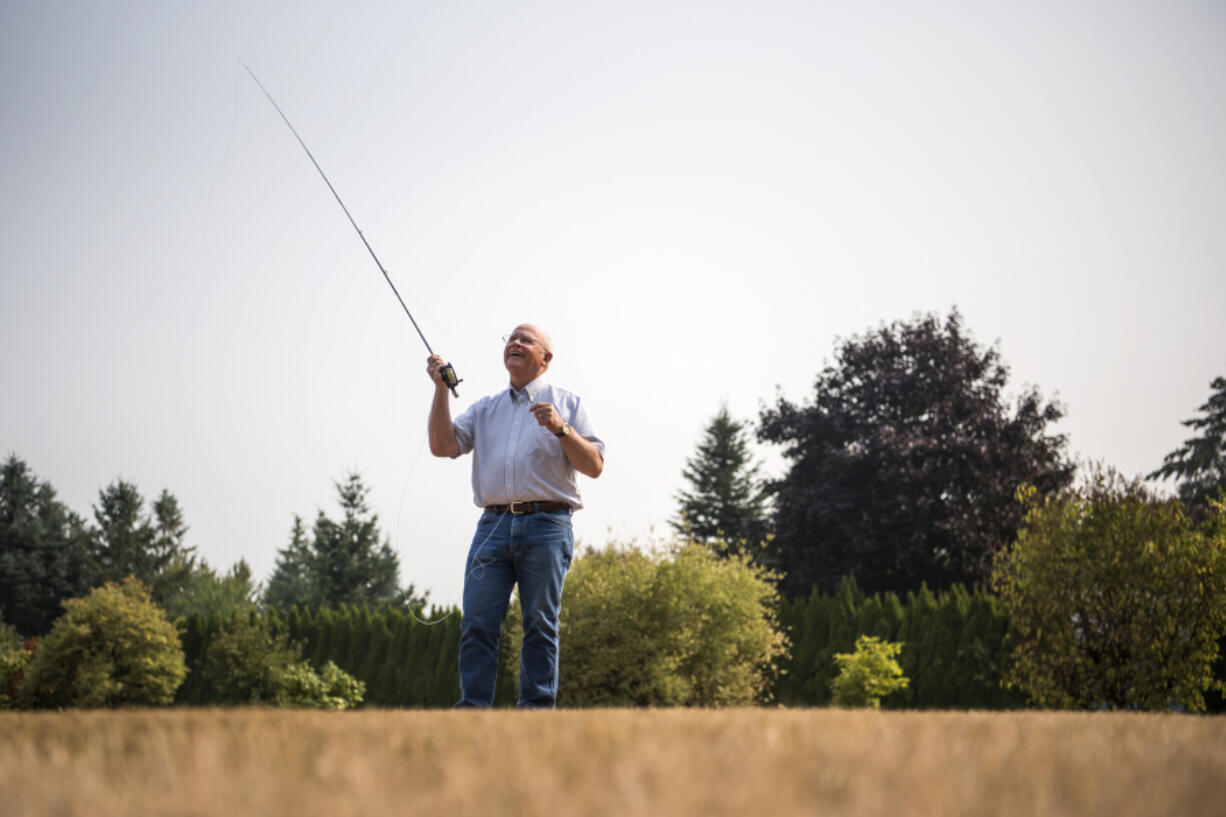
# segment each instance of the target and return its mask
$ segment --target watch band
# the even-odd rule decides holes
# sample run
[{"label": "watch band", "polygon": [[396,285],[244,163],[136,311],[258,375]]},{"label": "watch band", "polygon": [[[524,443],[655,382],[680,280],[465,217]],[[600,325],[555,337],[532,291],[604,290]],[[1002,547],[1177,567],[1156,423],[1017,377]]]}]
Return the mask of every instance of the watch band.
[{"label": "watch band", "polygon": [[568,436],[571,432],[571,428],[568,423],[564,422],[561,430],[555,434],[558,438],[562,438]]}]

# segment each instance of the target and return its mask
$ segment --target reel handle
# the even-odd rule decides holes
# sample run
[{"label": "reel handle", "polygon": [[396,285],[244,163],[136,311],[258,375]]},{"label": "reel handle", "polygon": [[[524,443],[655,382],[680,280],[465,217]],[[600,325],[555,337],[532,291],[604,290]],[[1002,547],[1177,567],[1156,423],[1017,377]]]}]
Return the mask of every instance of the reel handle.
[{"label": "reel handle", "polygon": [[459,395],[456,386],[463,381],[459,378],[452,365],[448,362],[439,370],[439,374],[445,384],[457,399]]}]

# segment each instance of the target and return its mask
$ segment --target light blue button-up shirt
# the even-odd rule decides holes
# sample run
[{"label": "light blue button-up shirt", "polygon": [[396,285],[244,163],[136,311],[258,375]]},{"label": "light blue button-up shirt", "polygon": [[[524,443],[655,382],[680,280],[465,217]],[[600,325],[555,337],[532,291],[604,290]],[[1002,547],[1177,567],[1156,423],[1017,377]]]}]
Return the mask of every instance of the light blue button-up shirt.
[{"label": "light blue button-up shirt", "polygon": [[535,402],[550,402],[573,431],[595,445],[603,457],[606,444],[594,434],[589,416],[579,397],[573,393],[545,382],[542,375],[518,391],[512,387],[478,400],[453,421],[453,427],[463,455],[473,451],[472,483],[475,503],[478,507],[521,501],[562,501],[579,510],[582,503],[575,470],[562,449],[561,440],[538,422],[528,409]]}]

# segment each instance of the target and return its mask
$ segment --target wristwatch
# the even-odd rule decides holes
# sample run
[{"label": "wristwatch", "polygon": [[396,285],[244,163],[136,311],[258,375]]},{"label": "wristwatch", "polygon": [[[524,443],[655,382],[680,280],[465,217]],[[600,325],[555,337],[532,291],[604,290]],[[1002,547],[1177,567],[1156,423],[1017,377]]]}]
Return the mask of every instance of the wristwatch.
[{"label": "wristwatch", "polygon": [[564,422],[561,431],[554,433],[558,438],[562,438],[568,436],[571,432],[571,428],[568,423]]}]

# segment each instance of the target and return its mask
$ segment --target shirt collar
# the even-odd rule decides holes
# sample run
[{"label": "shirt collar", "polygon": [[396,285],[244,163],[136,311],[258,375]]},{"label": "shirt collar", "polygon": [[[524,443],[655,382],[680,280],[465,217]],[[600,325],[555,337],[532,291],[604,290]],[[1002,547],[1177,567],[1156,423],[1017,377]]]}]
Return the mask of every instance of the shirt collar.
[{"label": "shirt collar", "polygon": [[532,381],[525,385],[522,389],[516,390],[513,386],[509,385],[508,390],[513,401],[517,401],[525,397],[531,402],[538,402],[538,397],[541,393],[548,385],[543,374]]}]

